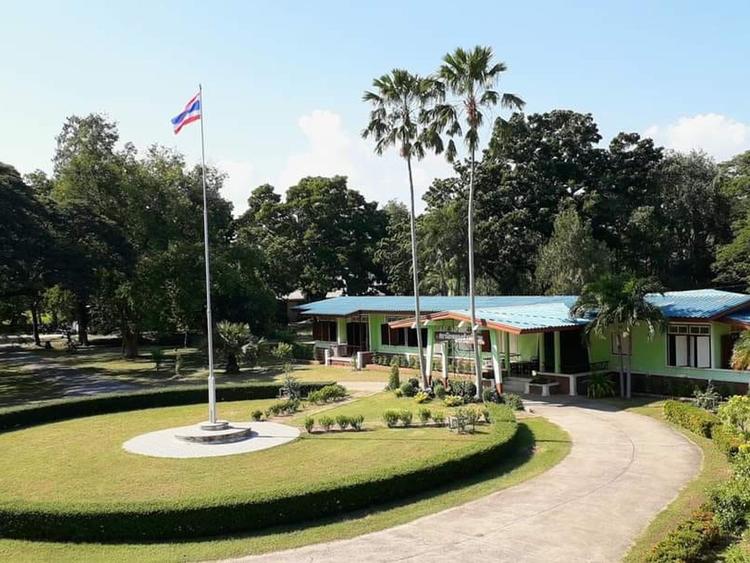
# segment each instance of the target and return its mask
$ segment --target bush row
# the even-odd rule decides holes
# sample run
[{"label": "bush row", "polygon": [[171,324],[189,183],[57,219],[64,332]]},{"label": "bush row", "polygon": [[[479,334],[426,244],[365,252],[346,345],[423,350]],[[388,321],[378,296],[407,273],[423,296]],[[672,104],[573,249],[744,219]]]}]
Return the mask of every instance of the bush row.
[{"label": "bush row", "polygon": [[66,506],[50,503],[0,503],[0,519],[3,536],[38,540],[110,542],[187,539],[252,531],[276,525],[288,525],[401,499],[477,472],[512,454],[521,444],[515,440],[517,425],[512,413],[506,406],[490,405],[492,422],[488,439],[476,441],[460,453],[442,452],[427,460],[410,460],[397,466],[357,475],[342,475],[334,481],[313,486],[303,492],[281,490],[263,494],[231,496],[229,491],[226,498],[209,500],[189,499],[180,502],[116,503],[106,506]]},{"label": "bush row", "polygon": [[[205,403],[207,399],[206,385],[174,387],[156,391],[146,391],[123,394],[103,394],[92,397],[49,401],[38,405],[0,409],[0,432],[13,429],[38,425],[53,422],[96,415],[153,408]],[[233,401],[277,398],[281,384],[270,382],[233,385],[217,385],[216,393],[217,401]],[[307,395],[326,387],[330,383],[301,383],[301,393]]]},{"label": "bush row", "polygon": [[701,435],[707,438],[711,438],[714,427],[720,424],[718,417],[712,413],[688,403],[677,401],[666,401],[663,410],[666,419],[697,434]]},{"label": "bush row", "polygon": [[[351,416],[340,414],[333,417],[324,414],[318,419],[318,423],[324,432],[329,432],[333,427],[335,422],[341,432],[350,428],[355,431],[361,431],[364,423],[364,416],[360,414]],[[308,433],[312,433],[315,427],[315,418],[309,416],[304,419],[304,427]]]},{"label": "bush row", "polygon": [[334,401],[338,401],[343,399],[347,396],[347,392],[346,388],[338,384],[330,384],[322,387],[309,393],[307,398],[311,403],[320,404],[328,403]]},{"label": "bush row", "polygon": [[654,547],[648,557],[648,561],[652,563],[671,563],[679,561],[697,561],[707,549],[718,541],[720,534],[718,527],[714,521],[714,515],[711,510],[704,508],[699,510],[688,520],[682,523],[663,540]]}]

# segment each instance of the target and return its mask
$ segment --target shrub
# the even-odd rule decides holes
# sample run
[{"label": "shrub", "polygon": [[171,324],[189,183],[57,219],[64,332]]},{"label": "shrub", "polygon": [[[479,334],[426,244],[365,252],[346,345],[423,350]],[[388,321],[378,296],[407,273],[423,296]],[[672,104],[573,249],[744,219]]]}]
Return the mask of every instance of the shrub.
[{"label": "shrub", "polygon": [[444,399],[444,404],[449,407],[453,407],[463,405],[464,401],[462,397],[453,395],[447,395]]},{"label": "shrub", "polygon": [[408,365],[410,369],[418,369],[418,361],[416,357],[412,356],[411,356],[408,361]]},{"label": "shrub", "polygon": [[419,404],[430,401],[430,396],[427,392],[423,391],[418,391],[415,395],[415,401]]},{"label": "shrub", "polygon": [[712,439],[717,448],[725,454],[730,459],[734,456],[745,442],[744,437],[735,429],[725,424],[717,424],[712,427]]},{"label": "shrub", "polygon": [[290,362],[293,358],[293,348],[291,344],[284,342],[279,342],[275,348],[271,352],[273,357],[278,361],[284,363]]},{"label": "shrub", "polygon": [[721,531],[728,534],[740,532],[746,527],[748,521],[747,517],[750,510],[750,482],[745,479],[734,478],[714,489],[711,493],[711,504],[715,513],[715,520]]},{"label": "shrub", "polygon": [[301,386],[298,380],[294,377],[288,374],[284,378],[281,389],[284,394],[290,399],[297,399],[297,400],[301,398]]},{"label": "shrub", "polygon": [[750,482],[750,445],[746,444],[742,444],[738,449],[733,459],[734,476],[738,479],[744,479],[748,482]]},{"label": "shrub", "polygon": [[403,393],[401,389],[399,388],[394,391],[394,395],[398,398],[402,398],[403,397]]},{"label": "shrub", "polygon": [[466,380],[456,380],[451,382],[451,386],[452,394],[463,398],[465,403],[466,402],[472,401],[476,395],[477,390],[476,386],[472,381]]},{"label": "shrub", "polygon": [[263,416],[263,412],[261,410],[257,409],[252,412],[251,416],[252,420],[256,421],[260,421],[261,420]]},{"label": "shrub", "polygon": [[407,357],[402,355],[402,356],[397,357],[399,358],[398,360],[400,367],[407,368],[409,367],[409,362],[407,358]]},{"label": "shrub", "polygon": [[384,412],[382,416],[383,420],[388,428],[392,428],[396,426],[399,420],[399,411],[393,409],[389,409]]},{"label": "shrub", "polygon": [[415,396],[416,392],[416,389],[408,382],[406,382],[401,385],[400,389],[404,397],[411,397]]},{"label": "shrub", "polygon": [[694,561],[699,560],[702,553],[719,539],[719,531],[714,521],[713,515],[710,510],[702,509],[694,513],[690,519],[682,523],[663,540],[654,547],[648,557],[648,561],[654,563],[671,563],[679,561]]},{"label": "shrub", "polygon": [[445,416],[443,412],[441,411],[437,411],[439,412],[432,413],[432,419],[434,423],[438,426],[443,426],[445,422]]},{"label": "shrub", "polygon": [[744,395],[736,395],[729,398],[727,402],[718,409],[718,415],[722,422],[735,428],[744,435],[750,434],[750,396]]},{"label": "shrub", "polygon": [[524,410],[523,400],[519,395],[512,393],[504,393],[501,397],[501,402],[509,406],[512,410],[516,411],[520,411]]},{"label": "shrub", "polygon": [[491,421],[491,416],[490,411],[488,408],[484,408],[483,410],[482,408],[482,416],[485,422],[490,423]]},{"label": "shrub", "polygon": [[314,345],[307,343],[299,343],[296,342],[292,343],[293,355],[292,353],[294,359],[305,360],[312,360],[314,357]]},{"label": "shrub", "polygon": [[392,390],[397,390],[400,386],[400,371],[398,365],[392,365],[390,369],[389,378],[387,389]]},{"label": "shrub", "polygon": [[304,420],[304,426],[305,430],[309,433],[312,433],[313,427],[314,429],[315,420],[313,417],[307,416]]},{"label": "shrub", "polygon": [[341,414],[340,414],[336,416],[336,424],[338,425],[339,429],[343,431],[344,430],[350,425],[350,420],[349,416]]},{"label": "shrub", "polygon": [[460,408],[455,411],[454,415],[456,423],[458,433],[466,433],[466,427],[468,422],[467,411],[465,408]]},{"label": "shrub", "polygon": [[433,387],[433,392],[437,398],[442,400],[446,395],[446,391],[444,385],[441,383],[436,383]]},{"label": "shrub", "polygon": [[350,424],[355,431],[359,431],[362,429],[364,420],[364,416],[360,414],[350,417],[350,421],[349,419]]},{"label": "shrub", "polygon": [[482,398],[483,402],[488,403],[494,403],[499,402],[499,398],[498,394],[496,390],[491,388],[488,388],[483,390],[482,394]]},{"label": "shrub", "polygon": [[413,414],[410,410],[403,409],[398,412],[398,420],[402,423],[404,427],[408,427],[412,424]]},{"label": "shrub", "polygon": [[419,379],[412,377],[413,378],[409,378],[408,382],[415,390],[419,389],[420,385]]},{"label": "shrub", "polygon": [[665,402],[663,411],[666,419],[697,434],[710,438],[712,434],[712,428],[718,424],[718,419],[715,415],[693,405],[677,401],[670,400]]},{"label": "shrub", "polygon": [[721,396],[715,389],[711,381],[709,381],[705,390],[701,391],[698,387],[693,391],[693,395],[695,398],[695,405],[701,408],[715,413],[721,401]]},{"label": "shrub", "polygon": [[155,365],[155,371],[159,372],[162,364],[165,358],[165,354],[161,348],[156,347],[156,348],[151,349],[150,354],[153,361]]},{"label": "shrub", "polygon": [[400,357],[395,355],[392,355],[390,359],[390,366],[394,367],[400,367]]},{"label": "shrub", "polygon": [[288,399],[283,401],[279,401],[273,404],[268,407],[267,412],[276,416],[281,414],[288,415],[292,414],[298,411],[300,406],[300,402],[299,399]]},{"label": "shrub", "polygon": [[747,553],[746,549],[743,544],[734,544],[727,549],[724,553],[724,563],[750,563],[750,554]]},{"label": "shrub", "polygon": [[319,423],[322,428],[323,428],[325,432],[329,432],[332,427],[334,423],[334,419],[329,416],[323,416],[319,419]]},{"label": "shrub", "polygon": [[418,411],[418,416],[422,424],[422,425],[426,425],[429,421],[431,417],[431,413],[430,409],[424,408],[420,408]]},{"label": "shrub", "polygon": [[332,385],[327,385],[316,391],[308,395],[308,401],[318,404],[321,403],[326,403],[340,400],[346,397],[347,393],[346,389],[342,386],[338,384],[334,384]]},{"label": "shrub", "polygon": [[476,425],[480,418],[480,414],[481,414],[479,410],[475,408],[466,408],[466,419],[467,425],[470,425],[472,429],[472,433],[475,429]]},{"label": "shrub", "polygon": [[615,395],[615,390],[612,381],[607,373],[592,373],[588,378],[587,394],[589,398],[599,399],[600,398],[611,397]]}]

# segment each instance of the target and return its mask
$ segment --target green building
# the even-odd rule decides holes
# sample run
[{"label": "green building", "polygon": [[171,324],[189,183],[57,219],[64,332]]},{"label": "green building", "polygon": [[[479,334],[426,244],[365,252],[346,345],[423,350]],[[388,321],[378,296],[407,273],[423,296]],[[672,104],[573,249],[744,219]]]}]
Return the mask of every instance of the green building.
[{"label": "green building", "polygon": [[[710,381],[730,392],[746,393],[750,372],[730,370],[730,358],[734,342],[743,330],[750,328],[750,295],[706,289],[648,295],[648,301],[659,307],[668,321],[667,331],[650,338],[645,327],[638,326],[632,333],[632,342],[624,340],[619,348],[623,357],[618,354],[617,334],[587,342],[583,335],[587,319],[570,317],[570,309],[576,300],[576,296],[481,296],[476,298],[476,314],[480,328],[484,383],[519,392],[562,393],[573,395],[584,393],[587,378],[594,372],[617,372],[621,361],[632,368],[634,392],[678,393]],[[413,296],[343,296],[309,303],[300,307],[301,314],[312,318],[316,357],[333,365],[340,364],[350,365],[354,356],[361,368],[373,362],[388,363],[391,357],[417,358],[416,329],[413,314]],[[468,297],[425,296],[420,298],[424,353],[433,374],[445,377],[474,373]]]}]

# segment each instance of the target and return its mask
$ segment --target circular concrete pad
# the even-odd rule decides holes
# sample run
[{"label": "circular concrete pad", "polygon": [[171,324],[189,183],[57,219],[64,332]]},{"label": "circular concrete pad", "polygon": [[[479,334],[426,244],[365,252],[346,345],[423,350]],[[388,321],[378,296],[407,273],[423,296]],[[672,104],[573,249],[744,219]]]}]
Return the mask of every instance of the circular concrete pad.
[{"label": "circular concrete pad", "polygon": [[298,437],[300,433],[298,428],[272,422],[254,422],[252,423],[231,423],[231,427],[247,429],[251,427],[250,436],[246,439],[229,443],[198,443],[181,440],[176,435],[184,435],[195,431],[195,425],[165,429],[141,435],[126,441],[122,448],[129,452],[153,457],[170,458],[190,458],[213,457],[240,454],[263,450],[290,442]]}]

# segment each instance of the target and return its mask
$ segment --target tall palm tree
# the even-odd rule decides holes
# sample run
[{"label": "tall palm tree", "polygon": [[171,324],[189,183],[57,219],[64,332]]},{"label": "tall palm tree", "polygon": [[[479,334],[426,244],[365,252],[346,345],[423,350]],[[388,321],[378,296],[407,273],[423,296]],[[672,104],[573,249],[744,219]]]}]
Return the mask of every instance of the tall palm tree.
[{"label": "tall palm tree", "polygon": [[731,367],[736,370],[746,370],[750,369],[750,330],[746,330],[741,335],[739,339],[735,342],[731,358]]},{"label": "tall palm tree", "polygon": [[[632,334],[635,327],[641,324],[645,325],[650,339],[659,331],[664,331],[666,327],[666,320],[660,309],[647,300],[647,295],[661,289],[653,281],[617,275],[606,275],[595,282],[587,284],[571,310],[571,315],[580,318],[593,318],[586,327],[585,334],[589,338],[593,335],[606,338],[611,334],[615,336],[619,361],[620,395],[630,398],[632,390]],[[627,354],[628,360],[627,373],[624,368],[624,358]],[[627,352],[622,348],[625,340],[629,344]]]},{"label": "tall palm tree", "polygon": [[474,184],[476,153],[480,144],[480,130],[485,121],[483,112],[499,104],[503,108],[521,110],[526,103],[514,94],[499,92],[495,89],[502,73],[508,69],[503,62],[493,62],[493,50],[489,47],[477,46],[470,50],[458,48],[452,53],[446,54],[437,74],[443,94],[456,98],[454,102],[444,100],[430,112],[430,118],[436,131],[445,132],[449,140],[444,150],[449,161],[456,159],[457,151],[453,137],[462,137],[468,150],[469,162],[468,231],[468,256],[470,309],[477,389],[477,395],[481,394],[481,360],[478,342],[475,310],[474,255]]},{"label": "tall palm tree", "polygon": [[419,296],[419,277],[415,209],[414,183],[412,169],[412,158],[419,160],[425,156],[425,149],[428,145],[438,152],[441,150],[440,144],[426,139],[431,130],[424,126],[428,104],[435,100],[438,93],[436,82],[401,69],[394,69],[389,73],[373,80],[373,90],[364,92],[363,100],[373,106],[368,124],[362,133],[363,138],[373,137],[376,142],[374,151],[381,156],[387,148],[394,146],[398,148],[400,156],[405,159],[407,165],[410,194],[410,221],[415,319],[420,374],[423,386],[428,387],[428,374],[423,357]]}]

